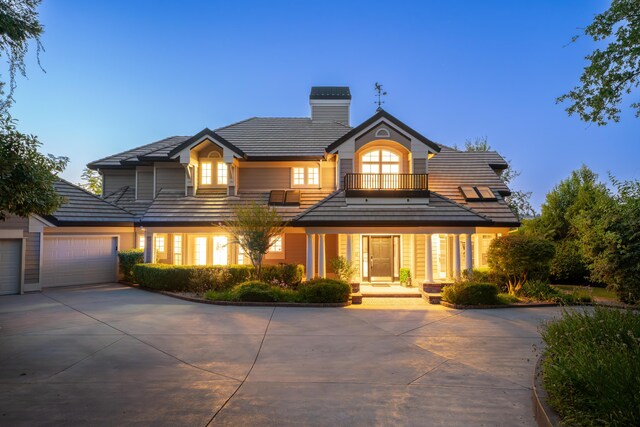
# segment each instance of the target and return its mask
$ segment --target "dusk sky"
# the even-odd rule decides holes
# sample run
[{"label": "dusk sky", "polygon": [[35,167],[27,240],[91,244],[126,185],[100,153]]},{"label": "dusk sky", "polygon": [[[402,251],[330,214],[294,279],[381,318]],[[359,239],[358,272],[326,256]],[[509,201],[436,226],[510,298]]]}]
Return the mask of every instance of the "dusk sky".
[{"label": "dusk sky", "polygon": [[46,74],[37,67],[35,49],[28,55],[28,79],[19,78],[12,114],[23,131],[37,135],[44,144],[43,152],[68,156],[72,160],[63,177],[77,183],[87,162],[172,135],[192,135],[206,127],[215,128],[253,116],[300,117],[309,115],[308,96],[311,85],[348,85],[352,93],[351,125],[357,125],[375,112],[373,82],[380,81],[388,92],[383,108],[432,140],[447,145],[464,146],[464,140],[487,136],[491,146],[511,161],[522,174],[512,187],[533,192],[533,203],[537,210],[547,192],[571,171],[586,163],[605,179],[608,170],[621,179],[640,178],[640,122],[628,106],[633,99],[625,98],[621,122],[599,127],[569,116],[554,99],[576,85],[588,54],[596,44],[584,38],[571,45],[570,39],[608,7],[608,1],[596,0],[516,2],[480,1],[353,2],[345,1],[290,2],[196,1],[77,1],[45,0],[39,10],[45,31],[42,42],[46,51],[39,57]]}]

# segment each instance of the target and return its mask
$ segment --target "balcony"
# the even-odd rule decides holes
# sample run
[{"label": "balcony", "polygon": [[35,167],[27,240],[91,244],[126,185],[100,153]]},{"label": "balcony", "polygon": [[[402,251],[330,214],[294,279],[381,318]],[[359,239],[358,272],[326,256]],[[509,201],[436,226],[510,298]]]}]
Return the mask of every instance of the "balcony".
[{"label": "balcony", "polygon": [[347,173],[344,178],[344,186],[346,197],[358,197],[413,198],[425,198],[429,196],[428,183],[428,174],[386,174],[364,173]]}]

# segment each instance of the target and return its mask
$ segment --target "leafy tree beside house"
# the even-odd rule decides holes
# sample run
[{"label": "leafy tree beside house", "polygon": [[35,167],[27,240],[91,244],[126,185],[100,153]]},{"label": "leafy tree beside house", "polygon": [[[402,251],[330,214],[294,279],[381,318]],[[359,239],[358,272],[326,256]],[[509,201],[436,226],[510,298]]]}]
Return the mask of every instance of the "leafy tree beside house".
[{"label": "leafy tree beside house", "polygon": [[252,202],[243,205],[239,205],[234,208],[233,217],[222,224],[222,228],[232,236],[232,243],[238,244],[243,251],[249,258],[255,269],[256,279],[262,280],[262,264],[264,257],[277,238],[283,234],[286,225],[281,216],[275,209],[268,206],[263,206]]},{"label": "leafy tree beside house", "polygon": [[86,190],[96,195],[102,195],[102,176],[96,171],[85,167],[82,173],[80,186]]},{"label": "leafy tree beside house", "polygon": [[58,179],[57,175],[63,171],[68,161],[67,157],[57,157],[42,154],[37,150],[41,144],[35,136],[23,134],[16,130],[14,121],[9,116],[0,116],[0,181],[0,220],[4,220],[8,214],[26,217],[32,214],[50,214],[56,211],[64,199],[55,191],[54,184]]}]

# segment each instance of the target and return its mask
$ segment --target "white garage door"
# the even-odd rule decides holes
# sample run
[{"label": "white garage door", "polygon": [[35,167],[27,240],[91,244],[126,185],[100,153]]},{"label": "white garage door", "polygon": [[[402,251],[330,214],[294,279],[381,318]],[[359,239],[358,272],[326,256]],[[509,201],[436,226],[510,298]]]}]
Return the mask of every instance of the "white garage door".
[{"label": "white garage door", "polygon": [[20,275],[21,267],[22,239],[0,239],[0,295],[12,294],[16,294],[20,292]]},{"label": "white garage door", "polygon": [[113,282],[116,278],[117,243],[115,237],[85,237],[81,236],[65,237],[44,237],[43,267],[41,277],[42,287],[50,287]]}]

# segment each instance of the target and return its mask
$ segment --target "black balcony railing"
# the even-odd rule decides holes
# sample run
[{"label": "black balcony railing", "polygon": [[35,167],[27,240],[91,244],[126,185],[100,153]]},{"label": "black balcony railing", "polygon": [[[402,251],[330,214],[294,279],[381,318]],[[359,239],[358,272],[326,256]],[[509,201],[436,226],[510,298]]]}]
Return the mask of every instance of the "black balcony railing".
[{"label": "black balcony railing", "polygon": [[428,174],[385,174],[363,173],[347,173],[344,178],[344,188],[347,196],[358,197],[428,197],[429,193],[428,188]]}]

